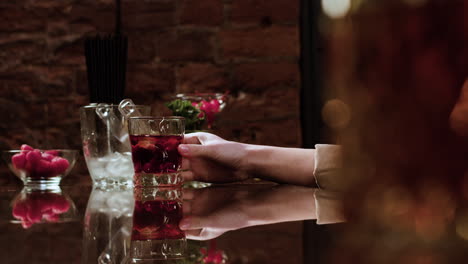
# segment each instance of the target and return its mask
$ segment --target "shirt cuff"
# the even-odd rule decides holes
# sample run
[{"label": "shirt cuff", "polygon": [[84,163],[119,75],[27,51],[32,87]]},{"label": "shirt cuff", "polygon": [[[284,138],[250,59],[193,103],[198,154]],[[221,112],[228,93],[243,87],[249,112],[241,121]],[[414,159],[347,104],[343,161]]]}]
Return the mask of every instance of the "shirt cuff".
[{"label": "shirt cuff", "polygon": [[315,161],[314,176],[318,187],[325,190],[340,190],[340,178],[343,177],[342,172],[342,151],[341,146],[333,145],[317,144],[315,147]]}]

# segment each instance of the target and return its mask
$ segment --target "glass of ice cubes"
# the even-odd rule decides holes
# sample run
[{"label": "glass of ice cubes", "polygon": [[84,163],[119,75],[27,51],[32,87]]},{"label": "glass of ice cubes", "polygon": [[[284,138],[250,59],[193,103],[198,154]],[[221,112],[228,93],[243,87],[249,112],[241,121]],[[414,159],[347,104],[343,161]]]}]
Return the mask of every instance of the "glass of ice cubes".
[{"label": "glass of ice cubes", "polygon": [[[98,186],[120,184],[132,184],[133,176],[134,172],[131,154],[131,148],[128,133],[127,116],[123,116],[120,112],[117,105],[91,104],[80,108],[81,129],[81,133],[83,148],[83,152],[89,172],[94,184]],[[150,106],[136,105],[138,114],[149,115],[151,111]]]}]

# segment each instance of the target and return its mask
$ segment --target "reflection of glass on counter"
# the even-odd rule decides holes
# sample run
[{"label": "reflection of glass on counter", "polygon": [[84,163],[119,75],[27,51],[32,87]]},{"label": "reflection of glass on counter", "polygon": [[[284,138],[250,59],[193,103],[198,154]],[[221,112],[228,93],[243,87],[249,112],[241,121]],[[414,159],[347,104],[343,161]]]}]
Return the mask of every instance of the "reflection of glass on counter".
[{"label": "reflection of glass on counter", "polygon": [[101,188],[94,188],[89,199],[85,215],[84,224],[82,263],[112,263],[120,263],[124,259],[129,247],[131,228],[131,222],[134,204],[132,188],[123,185],[105,189]]},{"label": "reflection of glass on counter", "polygon": [[182,189],[178,188],[135,188],[134,194],[135,196],[135,205],[133,217],[132,239],[129,256],[133,263],[145,261],[167,259],[178,259],[184,257],[187,245],[184,232],[179,227],[179,223],[183,216],[182,205]]},{"label": "reflection of glass on counter", "polygon": [[77,212],[73,201],[66,195],[62,194],[62,190],[58,187],[51,189],[33,189],[25,187],[15,198],[12,203],[12,215],[14,220],[9,221],[13,223],[20,223],[26,229],[36,224],[51,223],[62,223],[77,220]]}]

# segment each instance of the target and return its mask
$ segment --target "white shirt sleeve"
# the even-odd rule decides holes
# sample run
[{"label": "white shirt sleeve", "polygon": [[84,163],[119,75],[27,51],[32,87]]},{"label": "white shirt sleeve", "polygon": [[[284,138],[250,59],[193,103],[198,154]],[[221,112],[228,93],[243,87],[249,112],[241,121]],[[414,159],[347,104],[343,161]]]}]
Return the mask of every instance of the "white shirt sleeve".
[{"label": "white shirt sleeve", "polygon": [[339,193],[341,180],[343,176],[342,165],[342,156],[341,147],[337,145],[326,145],[321,144],[316,145],[314,177],[319,188],[314,194],[317,220],[317,224],[329,224],[343,222],[346,220],[344,214],[340,191]]},{"label": "white shirt sleeve", "polygon": [[341,146],[335,145],[330,145],[318,144],[314,147],[316,148],[315,157],[315,165],[314,174],[318,187],[325,190],[338,190],[340,186],[340,177],[342,180],[342,153]]}]

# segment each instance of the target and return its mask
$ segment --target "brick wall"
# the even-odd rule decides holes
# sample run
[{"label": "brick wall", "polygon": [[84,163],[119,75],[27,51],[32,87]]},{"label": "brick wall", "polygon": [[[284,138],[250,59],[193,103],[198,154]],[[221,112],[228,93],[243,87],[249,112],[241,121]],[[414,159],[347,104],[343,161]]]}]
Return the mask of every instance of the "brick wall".
[{"label": "brick wall", "polygon": [[[287,146],[300,146],[299,117],[299,69],[297,64],[299,55],[298,1],[275,0],[122,0],[124,30],[129,37],[129,62],[127,76],[127,96],[140,104],[151,104],[155,112],[162,113],[166,111],[163,103],[179,92],[222,92],[229,90],[232,97],[220,120],[220,128],[216,133],[230,139],[253,143]],[[86,73],[83,46],[84,37],[100,32],[112,32],[114,25],[113,1],[109,0],[14,0],[7,0],[0,3],[0,98],[0,149],[18,148],[23,142],[44,148],[81,148],[78,108],[88,103]]]}]

